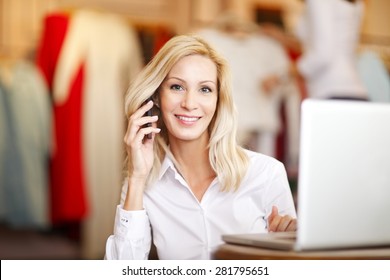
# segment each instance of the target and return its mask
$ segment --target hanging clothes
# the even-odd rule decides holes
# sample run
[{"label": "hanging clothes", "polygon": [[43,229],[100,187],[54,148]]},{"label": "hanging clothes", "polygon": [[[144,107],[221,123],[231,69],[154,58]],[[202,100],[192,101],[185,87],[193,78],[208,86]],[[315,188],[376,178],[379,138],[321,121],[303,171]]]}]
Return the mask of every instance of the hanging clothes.
[{"label": "hanging clothes", "polygon": [[46,229],[50,226],[48,212],[49,207],[48,192],[48,164],[51,148],[51,106],[45,83],[41,74],[33,64],[26,61],[19,61],[13,65],[10,71],[10,79],[0,87],[0,104],[2,115],[0,125],[2,133],[0,148],[0,170],[1,184],[0,191],[2,198],[1,216],[7,224],[15,227],[26,228]]},{"label": "hanging clothes", "polygon": [[143,57],[143,61],[145,65],[150,62],[154,55],[156,55],[159,50],[168,40],[172,38],[176,34],[168,27],[162,26],[158,26],[150,25],[152,26],[143,25],[136,27],[137,35],[139,39],[142,51]]},{"label": "hanging clothes", "polygon": [[[215,28],[205,28],[196,32],[209,42],[226,58],[229,63],[232,74],[233,97],[238,110],[238,118],[240,142],[245,143],[248,133],[253,132],[259,135],[259,143],[255,143],[255,151],[276,157],[276,135],[282,129],[279,110],[282,99],[287,101],[286,108],[288,116],[289,134],[289,160],[297,162],[298,153],[299,115],[300,94],[296,85],[289,80],[289,59],[283,47],[273,40],[257,33],[249,33],[239,37]],[[275,87],[270,93],[265,93],[261,86],[261,82],[272,74],[278,76],[282,82],[280,86]]]},{"label": "hanging clothes", "polygon": [[8,138],[10,134],[9,130],[8,119],[8,112],[5,111],[9,108],[8,104],[8,100],[6,98],[6,94],[0,78],[0,132],[1,130],[0,137],[0,221],[4,221],[7,211],[6,202],[7,200],[5,196],[5,185],[6,183],[5,174],[7,174],[5,168],[5,153],[7,149]]},{"label": "hanging clothes", "polygon": [[0,83],[0,131],[2,132],[0,136],[0,197],[1,201],[0,210],[0,217],[2,221],[9,223],[12,225],[23,223],[29,219],[26,207],[26,195],[23,187],[25,183],[22,171],[22,165],[20,152],[18,149],[15,141],[17,133],[15,127],[11,107],[10,94],[5,86]]},{"label": "hanging clothes", "polygon": [[175,33],[168,28],[167,28],[162,27],[158,28],[155,35],[155,39],[153,47],[153,55],[156,55],[158,52],[165,44],[167,42],[174,36],[175,36]]},{"label": "hanging clothes", "polygon": [[390,102],[390,76],[388,71],[384,63],[381,59],[379,55],[372,51],[369,50],[365,50],[358,54],[357,64],[358,72],[361,79],[363,83],[367,90],[369,100],[375,102]]},{"label": "hanging clothes", "polygon": [[[54,131],[53,135],[54,149],[50,162],[50,213],[51,221],[54,226],[61,225],[68,222],[78,222],[86,217],[88,208],[87,206],[86,189],[84,173],[84,161],[81,144],[82,125],[81,116],[81,110],[83,106],[82,92],[84,77],[84,64],[78,65],[77,70],[69,83],[69,88],[67,98],[60,103],[53,101]],[[69,14],[63,13],[54,13],[45,17],[43,32],[37,55],[37,65],[41,70],[45,78],[50,91],[51,98],[54,100],[53,94],[54,76],[56,72],[58,60],[68,30],[69,20]]]},{"label": "hanging clothes", "polygon": [[318,0],[307,0],[305,3],[305,11],[296,26],[296,34],[303,44],[303,53],[297,63],[297,69],[304,78],[306,83],[308,98],[326,99],[333,98],[347,98],[368,100],[368,96],[367,91],[359,76],[356,65],[356,47],[358,46],[359,38],[365,7],[364,1],[359,0],[353,2],[342,0],[330,0],[326,1]]},{"label": "hanging clothes", "polygon": [[[80,182],[78,192],[84,192],[84,202],[88,202],[89,211],[82,224],[82,253],[84,258],[93,259],[104,257],[104,248],[107,237],[112,231],[115,208],[111,206],[117,204],[119,198],[122,175],[124,156],[123,139],[125,131],[124,104],[124,95],[130,81],[140,70],[143,65],[138,39],[134,29],[120,17],[112,14],[85,10],[79,10],[72,13],[54,70],[52,85],[52,95],[54,107],[59,109],[68,105],[71,98],[76,96],[80,102],[72,104],[75,113],[70,109],[63,113],[62,126],[55,130],[59,134],[66,130],[72,118],[79,130],[79,136],[77,145],[80,149],[80,154],[76,156],[79,161]],[[66,200],[62,199],[61,206],[65,214],[72,211],[73,203],[72,197],[68,196]],[[58,185],[52,187],[68,188],[69,186],[57,180]],[[62,161],[61,164],[66,165],[72,170],[72,162]],[[74,85],[79,85],[74,93]],[[69,139],[72,134],[63,136]],[[86,214],[79,210],[78,214]],[[57,135],[57,141],[62,141]],[[65,192],[71,196],[72,192]],[[78,117],[73,119],[72,114]],[[57,150],[62,149],[58,145]],[[61,172],[60,177],[65,174]]]}]

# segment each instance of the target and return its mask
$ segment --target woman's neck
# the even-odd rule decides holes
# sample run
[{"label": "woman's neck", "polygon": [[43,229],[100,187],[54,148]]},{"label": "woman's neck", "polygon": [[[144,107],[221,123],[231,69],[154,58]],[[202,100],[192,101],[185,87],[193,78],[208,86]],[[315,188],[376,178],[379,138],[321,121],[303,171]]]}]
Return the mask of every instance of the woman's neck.
[{"label": "woman's neck", "polygon": [[170,143],[170,149],[177,163],[176,167],[184,179],[185,179],[192,191],[200,202],[203,196],[203,195],[216,175],[209,161],[209,156],[208,141],[181,141],[179,142],[175,141],[174,143]]},{"label": "woman's neck", "polygon": [[191,169],[200,167],[211,166],[209,161],[208,152],[208,145],[207,141],[203,140],[199,140],[195,141],[178,141],[170,142],[170,149],[175,159],[180,166],[178,167],[181,169]]}]

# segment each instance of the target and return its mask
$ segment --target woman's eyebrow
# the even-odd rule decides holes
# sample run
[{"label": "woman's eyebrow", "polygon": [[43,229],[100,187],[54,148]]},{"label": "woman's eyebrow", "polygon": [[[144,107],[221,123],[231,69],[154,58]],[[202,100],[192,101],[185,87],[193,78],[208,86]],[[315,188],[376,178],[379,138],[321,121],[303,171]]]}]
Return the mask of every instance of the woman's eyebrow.
[{"label": "woman's eyebrow", "polygon": [[[185,80],[175,76],[171,76],[173,77],[166,77],[165,81],[167,81],[171,79],[175,79],[180,81],[184,83],[186,83],[186,81]],[[217,83],[211,80],[203,80],[205,81],[200,81],[199,84],[207,83],[209,82],[215,84]]]},{"label": "woman's eyebrow", "polygon": [[173,76],[171,77],[166,77],[165,81],[166,79],[166,81],[171,79],[175,79],[179,80],[183,82],[184,82],[186,81],[178,77]]},{"label": "woman's eyebrow", "polygon": [[201,83],[207,83],[209,82],[215,84],[217,83],[211,80],[205,80],[200,82]]}]

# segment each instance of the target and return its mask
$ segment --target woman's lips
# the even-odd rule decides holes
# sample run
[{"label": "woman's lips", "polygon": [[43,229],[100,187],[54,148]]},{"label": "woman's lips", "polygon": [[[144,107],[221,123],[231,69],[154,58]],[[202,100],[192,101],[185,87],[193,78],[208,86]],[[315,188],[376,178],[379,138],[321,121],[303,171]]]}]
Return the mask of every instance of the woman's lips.
[{"label": "woman's lips", "polygon": [[192,116],[176,115],[175,115],[177,119],[179,119],[181,123],[188,124],[192,124],[199,120],[201,117]]}]

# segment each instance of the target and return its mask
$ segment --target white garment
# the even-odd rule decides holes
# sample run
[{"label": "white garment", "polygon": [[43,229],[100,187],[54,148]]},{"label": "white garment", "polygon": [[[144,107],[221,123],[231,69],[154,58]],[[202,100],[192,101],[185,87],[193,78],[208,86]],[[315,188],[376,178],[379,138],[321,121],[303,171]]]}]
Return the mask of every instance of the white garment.
[{"label": "white garment", "polygon": [[217,179],[212,182],[200,202],[196,198],[181,175],[177,171],[170,159],[166,157],[162,165],[159,180],[145,191],[144,202],[144,210],[138,211],[125,211],[122,207],[126,195],[127,181],[123,188],[121,205],[118,205],[115,221],[114,234],[108,238],[106,248],[106,259],[146,259],[150,250],[151,240],[151,228],[153,233],[153,241],[160,259],[210,259],[214,251],[223,242],[221,238],[222,234],[267,232],[267,218],[271,212],[273,205],[277,206],[281,215],[289,215],[296,217],[294,204],[283,164],[273,158],[250,151],[246,151],[251,161],[246,175],[237,191],[221,192],[219,183]]},{"label": "white garment", "polygon": [[309,97],[314,98],[345,97],[367,98],[366,91],[359,77],[356,64],[356,50],[359,38],[360,30],[364,7],[362,1],[358,1],[354,4],[344,0],[309,0],[305,2],[307,9],[297,27],[297,34],[303,42],[304,48],[304,52],[298,62],[297,66],[307,83]]},{"label": "white garment", "polygon": [[288,71],[289,65],[289,60],[283,48],[275,41],[267,37],[253,34],[241,38],[213,29],[198,30],[198,34],[210,43],[228,62],[232,77],[232,90],[233,98],[238,110],[238,122],[240,130],[247,131],[262,131],[277,132],[280,127],[279,111],[278,111],[281,93],[271,94],[264,93],[261,87],[261,82],[270,75],[276,75],[285,76]]},{"label": "white garment", "polygon": [[83,87],[82,131],[82,138],[83,156],[85,160],[84,166],[89,201],[90,211],[88,218],[83,222],[82,243],[82,250],[83,258],[92,259],[101,258],[104,253],[104,246],[107,236],[112,228],[114,212],[110,206],[118,200],[121,191],[111,187],[121,182],[121,171],[124,158],[122,146],[125,132],[124,111],[124,94],[129,82],[140,70],[142,66],[142,56],[136,31],[121,17],[113,14],[82,10],[73,13],[66,38],[60,54],[54,78],[54,91],[53,96],[55,104],[60,104],[68,98],[70,82],[81,64],[85,63],[85,75]]},{"label": "white garment", "polygon": [[[255,132],[259,133],[259,143],[254,150],[273,157],[276,155],[275,145],[277,134],[281,128],[280,108],[282,100],[285,100],[289,108],[287,112],[289,137],[288,158],[293,162],[297,162],[297,153],[298,147],[297,140],[299,132],[299,125],[300,95],[298,87],[293,80],[289,78],[289,72],[290,60],[284,48],[276,41],[267,36],[253,33],[243,37],[237,37],[231,34],[210,28],[197,31],[199,35],[209,42],[228,61],[232,79],[232,94],[238,113],[239,140],[241,144],[247,144],[248,133]],[[278,76],[283,82],[270,93],[265,93],[262,88],[263,80],[273,75]],[[270,140],[273,144],[265,145],[264,139]]]}]

